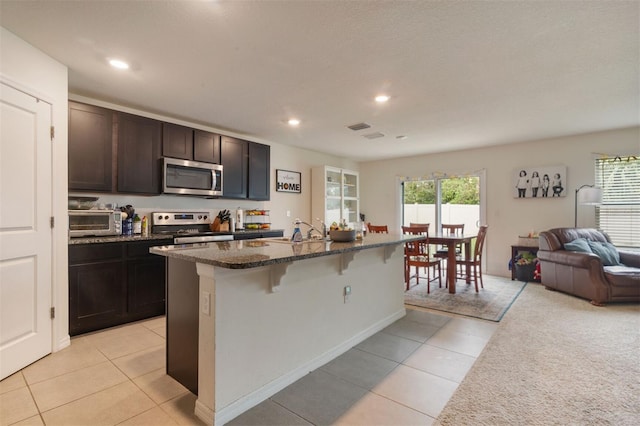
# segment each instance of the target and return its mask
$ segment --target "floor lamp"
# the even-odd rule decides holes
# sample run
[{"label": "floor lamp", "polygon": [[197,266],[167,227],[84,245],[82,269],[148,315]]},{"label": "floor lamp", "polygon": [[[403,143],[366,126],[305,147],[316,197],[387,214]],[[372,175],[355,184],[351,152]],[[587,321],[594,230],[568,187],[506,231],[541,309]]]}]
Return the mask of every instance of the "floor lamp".
[{"label": "floor lamp", "polygon": [[575,190],[574,220],[574,227],[577,227],[577,204],[586,205],[597,205],[601,204],[602,200],[602,189],[594,186],[585,184]]}]

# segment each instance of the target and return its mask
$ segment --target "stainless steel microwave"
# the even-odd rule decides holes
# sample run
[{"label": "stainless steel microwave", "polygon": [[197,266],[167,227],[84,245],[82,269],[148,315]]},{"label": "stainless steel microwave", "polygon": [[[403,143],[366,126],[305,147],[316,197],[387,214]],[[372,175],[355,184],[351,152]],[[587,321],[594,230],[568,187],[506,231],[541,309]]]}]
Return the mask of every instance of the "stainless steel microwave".
[{"label": "stainless steel microwave", "polygon": [[163,162],[163,193],[170,194],[195,195],[209,197],[223,196],[222,186],[223,182],[223,166],[215,164],[164,157]]},{"label": "stainless steel microwave", "polygon": [[116,235],[120,235],[122,231],[121,225],[122,219],[122,213],[118,211],[106,210],[68,210],[69,228],[69,237],[97,236]]}]

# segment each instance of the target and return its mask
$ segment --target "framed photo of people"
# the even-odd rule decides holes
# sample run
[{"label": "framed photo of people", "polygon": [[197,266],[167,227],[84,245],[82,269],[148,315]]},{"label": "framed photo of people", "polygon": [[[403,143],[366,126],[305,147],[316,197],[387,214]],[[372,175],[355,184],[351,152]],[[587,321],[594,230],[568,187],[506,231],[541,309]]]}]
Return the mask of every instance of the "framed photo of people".
[{"label": "framed photo of people", "polygon": [[546,198],[565,197],[567,193],[566,178],[566,166],[544,166],[542,167],[533,167],[521,168],[514,170],[512,184],[514,198]]}]

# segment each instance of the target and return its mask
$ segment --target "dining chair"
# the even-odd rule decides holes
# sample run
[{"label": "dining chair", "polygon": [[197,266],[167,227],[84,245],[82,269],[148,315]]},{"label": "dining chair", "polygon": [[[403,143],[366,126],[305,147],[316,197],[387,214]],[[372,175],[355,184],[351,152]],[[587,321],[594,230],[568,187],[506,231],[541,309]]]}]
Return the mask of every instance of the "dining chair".
[{"label": "dining chair", "polygon": [[[405,243],[405,274],[406,290],[410,289],[411,267],[416,267],[416,283],[419,284],[420,277],[419,272],[420,268],[425,268],[427,275],[427,293],[430,293],[430,283],[438,279],[440,289],[442,286],[441,260],[430,256],[428,233],[428,226],[402,226],[403,234],[422,235],[426,236],[425,240],[410,241]],[[431,279],[430,272],[431,268],[433,267],[434,275]]]},{"label": "dining chair", "polygon": [[431,223],[418,223],[410,222],[409,225],[410,227],[421,226],[427,227],[427,231]]},{"label": "dining chair", "polygon": [[387,225],[373,225],[370,223],[368,223],[367,226],[370,233],[388,233],[388,229]]},{"label": "dining chair", "polygon": [[[474,282],[476,292],[478,292],[478,280],[480,283],[481,288],[483,288],[482,271],[482,256],[484,244],[488,227],[488,225],[479,226],[481,227],[475,240],[475,246],[473,250],[473,255],[470,260],[466,260],[460,256],[457,259],[457,263],[462,269],[462,271],[466,271],[469,266],[470,270],[469,280]],[[466,273],[459,278],[467,278]]]},{"label": "dining chair", "polygon": [[[458,236],[462,236],[464,233],[464,224],[442,224],[442,234],[445,235],[446,234]],[[442,246],[434,252],[434,257],[445,259],[448,257],[448,246]],[[455,247],[456,256],[460,256],[462,253],[462,244],[457,244]]]}]

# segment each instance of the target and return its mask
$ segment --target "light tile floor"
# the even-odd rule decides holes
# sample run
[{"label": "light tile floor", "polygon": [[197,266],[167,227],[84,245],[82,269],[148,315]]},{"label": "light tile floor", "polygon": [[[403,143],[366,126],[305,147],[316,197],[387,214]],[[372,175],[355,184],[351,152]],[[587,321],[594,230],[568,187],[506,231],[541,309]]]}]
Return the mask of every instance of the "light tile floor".
[{"label": "light tile floor", "polygon": [[[497,327],[497,323],[410,308],[406,316],[319,369],[307,375],[267,400],[231,421],[229,425],[372,425],[431,425],[468,371]],[[40,360],[0,382],[0,425],[203,425],[193,414],[196,397],[165,373],[165,318],[160,317],[73,338],[71,346]]]}]

